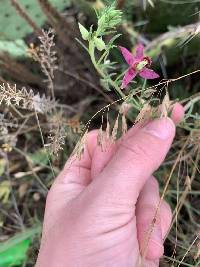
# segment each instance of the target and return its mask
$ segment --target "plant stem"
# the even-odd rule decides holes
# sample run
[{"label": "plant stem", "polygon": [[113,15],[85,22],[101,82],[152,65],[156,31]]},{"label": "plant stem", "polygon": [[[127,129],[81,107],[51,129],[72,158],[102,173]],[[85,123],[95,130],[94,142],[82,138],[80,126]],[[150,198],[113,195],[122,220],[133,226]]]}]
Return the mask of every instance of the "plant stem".
[{"label": "plant stem", "polygon": [[95,68],[102,78],[107,79],[109,83],[115,90],[123,99],[127,97],[126,96],[121,90],[115,82],[111,79],[106,77],[106,76],[102,70],[100,69],[95,57],[95,48],[92,40],[91,42],[90,40],[89,45],[89,52],[91,59],[92,62]]}]

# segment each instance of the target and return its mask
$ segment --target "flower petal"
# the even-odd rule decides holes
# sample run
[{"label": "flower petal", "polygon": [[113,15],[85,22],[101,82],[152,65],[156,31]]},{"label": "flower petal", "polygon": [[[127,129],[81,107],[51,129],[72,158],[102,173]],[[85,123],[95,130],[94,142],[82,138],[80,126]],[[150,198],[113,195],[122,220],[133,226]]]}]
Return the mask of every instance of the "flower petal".
[{"label": "flower petal", "polygon": [[126,48],[119,46],[121,47],[119,47],[124,58],[129,65],[132,65],[134,62],[134,57],[132,53],[128,50]]},{"label": "flower petal", "polygon": [[136,58],[139,60],[143,58],[144,56],[144,46],[142,44],[138,44],[136,47]]},{"label": "flower petal", "polygon": [[127,86],[131,81],[132,80],[134,79],[137,74],[138,73],[131,68],[129,68],[129,69],[126,73],[124,77],[122,82],[121,89],[123,89],[127,87]]},{"label": "flower petal", "polygon": [[160,77],[157,73],[152,70],[145,67],[144,67],[142,71],[141,70],[139,74],[142,78],[147,79],[155,79]]}]

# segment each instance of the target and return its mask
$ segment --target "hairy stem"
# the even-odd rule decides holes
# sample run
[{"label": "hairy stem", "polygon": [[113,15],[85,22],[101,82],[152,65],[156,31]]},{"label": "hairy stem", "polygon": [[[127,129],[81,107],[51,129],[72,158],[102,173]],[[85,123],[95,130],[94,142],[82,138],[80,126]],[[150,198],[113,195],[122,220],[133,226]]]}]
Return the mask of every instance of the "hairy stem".
[{"label": "hairy stem", "polygon": [[109,83],[115,90],[120,96],[120,97],[124,98],[126,97],[124,93],[123,93],[119,87],[112,79],[108,78],[107,77],[101,69],[100,69],[95,57],[95,49],[94,45],[92,41],[90,41],[89,44],[89,52],[91,59],[92,62],[95,68],[102,78],[107,79]]}]

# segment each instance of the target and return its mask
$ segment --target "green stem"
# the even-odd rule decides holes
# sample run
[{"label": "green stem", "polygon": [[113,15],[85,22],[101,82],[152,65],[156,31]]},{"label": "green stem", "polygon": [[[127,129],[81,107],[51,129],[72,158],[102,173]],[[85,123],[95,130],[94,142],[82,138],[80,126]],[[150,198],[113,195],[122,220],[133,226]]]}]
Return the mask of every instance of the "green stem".
[{"label": "green stem", "polygon": [[98,63],[96,62],[95,53],[95,49],[92,39],[89,43],[89,52],[91,59],[92,62],[95,68],[102,78],[107,79],[109,83],[115,90],[123,99],[127,97],[126,96],[117,85],[113,80],[109,78],[109,80],[104,73],[99,67]]},{"label": "green stem", "polygon": [[145,88],[146,88],[147,80],[145,79],[142,87],[141,94],[143,96],[144,96]]}]

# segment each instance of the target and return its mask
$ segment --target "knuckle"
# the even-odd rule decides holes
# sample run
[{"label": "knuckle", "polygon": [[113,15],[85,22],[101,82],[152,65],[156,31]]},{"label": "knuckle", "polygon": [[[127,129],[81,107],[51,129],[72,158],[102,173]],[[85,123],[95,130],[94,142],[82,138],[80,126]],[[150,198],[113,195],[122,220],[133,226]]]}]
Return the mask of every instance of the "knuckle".
[{"label": "knuckle", "polygon": [[128,150],[131,155],[131,157],[138,161],[143,161],[141,162],[147,161],[149,162],[154,161],[154,158],[151,151],[146,147],[143,145],[139,143],[135,143],[134,145],[132,144],[127,143],[123,144],[123,147]]},{"label": "knuckle", "polygon": [[129,138],[125,140],[122,143],[123,146],[132,153],[132,157],[139,162],[139,161],[146,162],[146,161],[150,164],[156,168],[157,168],[162,161],[163,159],[164,154],[159,144],[155,139],[151,138],[146,138],[148,137],[142,135],[138,136],[137,136],[133,139],[134,138]]}]

